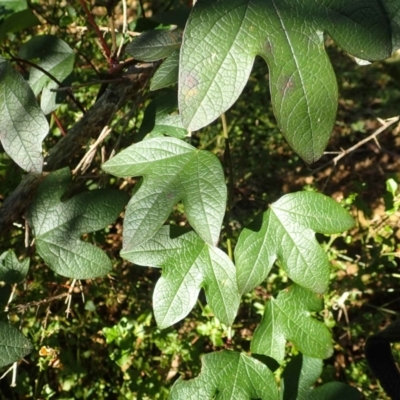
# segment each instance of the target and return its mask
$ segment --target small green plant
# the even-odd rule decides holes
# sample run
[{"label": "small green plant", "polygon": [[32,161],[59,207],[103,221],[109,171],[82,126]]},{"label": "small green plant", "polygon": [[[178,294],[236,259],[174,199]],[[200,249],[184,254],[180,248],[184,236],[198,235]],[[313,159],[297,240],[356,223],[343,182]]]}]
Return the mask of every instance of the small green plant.
[{"label": "small green plant", "polygon": [[[34,15],[58,18],[61,28],[70,21],[83,19],[71,5],[65,12],[56,6],[51,14],[46,6],[33,1],[35,15],[24,1],[1,4],[0,41],[6,43],[7,53],[0,56],[0,137],[7,165],[14,163],[27,172],[21,183],[4,203],[0,215],[0,226],[7,229],[22,212],[26,218],[25,241],[19,235],[10,236],[10,249],[0,257],[0,280],[10,292],[0,324],[0,368],[12,364],[14,386],[17,362],[46,340],[55,341],[50,348],[65,349],[43,354],[31,396],[50,398],[58,392],[73,393],[74,398],[117,396],[121,398],[290,399],[362,398],[358,390],[339,381],[317,385],[325,360],[333,355],[332,318],[322,315],[332,276],[330,261],[340,258],[340,252],[330,246],[346,230],[345,242],[351,242],[355,221],[348,211],[356,196],[349,196],[343,205],[315,190],[297,191],[272,199],[264,197],[254,212],[248,212],[246,225],[234,219],[235,177],[240,167],[232,162],[231,127],[224,114],[242,94],[257,55],[267,62],[271,105],[278,127],[295,153],[308,165],[317,161],[324,153],[334,127],[339,96],[334,71],[324,46],[327,33],[339,46],[363,63],[386,59],[400,47],[398,0],[330,1],[299,2],[292,0],[198,0],[190,11],[174,1],[165,8],[152,1],[155,13],[151,19],[140,16],[144,11],[142,3],[133,25],[136,38],[131,41],[128,34],[126,1],[122,1],[124,23],[120,35],[115,34],[113,13],[118,2],[103,2],[110,24],[110,48],[85,1],[79,0],[80,9],[97,36],[107,63],[107,78],[99,81],[110,86],[100,91],[89,109],[84,97],[73,92],[86,84],[71,84],[78,61],[71,42],[50,34],[41,26],[26,40],[24,30],[39,23]],[[27,277],[29,265],[34,264],[33,282],[45,267],[69,280],[67,292],[54,294],[50,301],[66,297],[75,328],[66,319],[49,329],[50,305],[40,323],[34,318],[20,331],[16,327],[21,309],[10,310],[17,286]],[[378,259],[387,258],[392,263],[398,255],[393,229],[384,222],[399,211],[400,203],[396,181],[388,179],[385,217],[372,223],[365,241],[374,243]],[[108,375],[90,388],[88,371],[79,366],[57,386],[45,381],[46,371],[96,356],[94,351],[81,348],[89,342],[108,344],[107,362],[98,367]],[[235,322],[244,298],[270,278],[275,283],[258,307],[263,319],[251,323],[250,344],[235,344]],[[220,149],[214,153],[195,144],[203,139],[195,131],[208,128],[221,115]],[[153,323],[146,290],[135,288],[136,277],[127,272],[127,263],[158,269],[160,274],[141,277],[152,290]],[[109,274],[125,283],[128,296],[118,297],[118,289],[90,287]],[[67,130],[58,116],[72,117],[60,107],[66,92],[69,106],[83,117]],[[119,301],[126,301],[127,309],[110,314],[106,327],[100,321],[100,307],[118,308]],[[178,361],[197,365],[187,379],[176,379]],[[210,341],[200,362],[193,344],[205,337]],[[93,297],[82,307],[70,304],[75,293],[84,297],[89,291]],[[10,42],[16,33],[25,39],[15,56]],[[24,12],[31,21],[16,28],[10,23]],[[47,299],[28,299],[23,310],[46,303]],[[323,248],[315,235],[335,235]],[[77,53],[94,68],[83,54],[86,44],[82,38]],[[119,382],[111,382],[116,371],[123,372]],[[199,321],[188,322],[188,314],[198,315]],[[196,304],[206,302],[199,316]],[[161,91],[148,101],[149,91]],[[399,117],[387,121],[387,127],[398,121]],[[95,141],[81,157],[91,138]],[[343,309],[345,297],[336,300]],[[25,244],[27,258],[20,257]],[[146,307],[139,302],[143,292]],[[261,116],[247,115],[251,121]]]}]

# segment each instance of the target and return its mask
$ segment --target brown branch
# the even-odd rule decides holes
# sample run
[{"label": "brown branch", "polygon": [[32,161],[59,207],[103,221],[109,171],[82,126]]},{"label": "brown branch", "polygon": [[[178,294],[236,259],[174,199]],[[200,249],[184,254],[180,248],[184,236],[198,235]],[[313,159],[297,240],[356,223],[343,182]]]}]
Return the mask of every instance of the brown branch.
[{"label": "brown branch", "polygon": [[79,2],[83,8],[88,18],[89,22],[95,31],[99,39],[105,55],[110,66],[111,66],[111,52],[109,47],[105,41],[103,35],[102,35],[100,30],[91,13],[87,7],[85,1],[86,0],[79,0]]},{"label": "brown branch", "polygon": [[52,112],[52,116],[56,124],[60,130],[62,135],[65,136],[66,136],[66,132],[61,122],[56,114],[56,112]]},{"label": "brown branch", "polygon": [[122,77],[118,77],[120,78],[101,79],[88,82],[80,84],[76,84],[74,85],[55,88],[50,89],[50,91],[54,92],[58,92],[79,90],[80,88],[92,86],[97,85],[101,85],[109,83],[119,83],[124,81],[125,79]]},{"label": "brown branch", "polygon": [[44,304],[46,304],[66,297],[71,294],[67,292],[55,296],[40,300],[36,301],[32,301],[28,303],[24,304],[19,304],[12,307],[10,307],[8,311],[18,313],[24,312],[25,311],[29,308],[34,307],[38,307]]},{"label": "brown branch", "polygon": [[144,64],[141,66],[131,67],[130,71],[129,79],[110,85],[105,92],[73,127],[70,128],[67,135],[62,138],[50,151],[44,162],[44,174],[29,173],[25,176],[20,184],[8,198],[4,202],[0,210],[0,231],[3,235],[12,225],[12,223],[19,219],[34,198],[37,188],[47,172],[54,171],[67,166],[75,166],[85,152],[85,147],[89,139],[98,137],[104,127],[110,123],[116,112],[130,100],[138,96],[139,93],[154,71],[154,64]]}]

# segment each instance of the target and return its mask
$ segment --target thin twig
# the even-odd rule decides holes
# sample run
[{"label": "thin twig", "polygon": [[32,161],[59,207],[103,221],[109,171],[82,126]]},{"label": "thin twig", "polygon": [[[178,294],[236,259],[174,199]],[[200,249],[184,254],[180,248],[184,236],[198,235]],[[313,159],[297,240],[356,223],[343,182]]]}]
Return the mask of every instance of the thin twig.
[{"label": "thin twig", "polygon": [[[123,29],[123,32],[132,37],[136,37],[141,35],[141,33],[139,32],[131,31],[127,29],[124,31]],[[77,26],[76,29],[83,32],[90,30],[85,26]],[[108,32],[110,28],[108,27],[103,26],[99,26],[99,30],[101,31]],[[119,31],[119,30],[115,28],[115,32],[118,33]]]},{"label": "thin twig", "polygon": [[[94,80],[90,82],[68,86],[57,88],[50,89],[50,91],[57,92],[78,90],[80,88],[99,84],[101,85],[109,83],[114,84],[122,82],[127,79],[129,79],[129,72],[124,72],[120,77],[105,79]],[[114,67],[110,68],[109,75],[114,75],[118,74],[123,70],[133,65],[137,65],[139,67],[147,64],[139,64],[136,59],[131,58],[114,66]]]},{"label": "thin twig", "polygon": [[17,362],[14,362],[11,367],[7,370],[6,371],[0,378],[0,380],[4,378],[11,370],[12,372],[12,378],[10,386],[12,387],[16,387],[16,382],[17,366]]},{"label": "thin twig", "polygon": [[6,305],[4,309],[5,312],[8,312],[9,310],[9,306],[11,303],[14,297],[15,291],[16,293],[17,284],[13,284],[12,287],[11,293],[8,300]]},{"label": "thin twig", "polygon": [[73,279],[73,280],[68,291],[66,301],[65,299],[65,304],[67,304],[67,308],[65,312],[66,314],[66,318],[69,318],[69,316],[71,312],[71,307],[72,295],[77,279]]},{"label": "thin twig", "polygon": [[122,49],[124,42],[124,38],[127,33],[128,24],[127,23],[127,7],[126,0],[122,0],[123,12],[123,20],[122,35],[119,47],[117,53],[117,57],[119,57],[122,51]]},{"label": "thin twig", "polygon": [[55,112],[52,112],[52,115],[56,124],[60,130],[63,137],[64,136],[67,134],[67,133],[58,117]]},{"label": "thin twig", "polygon": [[81,293],[82,301],[84,304],[85,302],[85,295],[83,289],[82,281],[80,280],[78,280],[78,286]]},{"label": "thin twig", "polygon": [[335,167],[339,160],[352,152],[366,143],[371,140],[375,140],[378,135],[384,131],[389,127],[400,120],[400,116],[396,116],[388,119],[384,121],[382,120],[378,120],[383,125],[370,135],[359,142],[353,146],[343,151],[338,155],[331,160],[319,167],[312,171],[312,175],[313,174],[325,168],[333,163]]},{"label": "thin twig", "polygon": [[385,308],[386,307],[379,307],[369,303],[365,303],[365,305],[369,307],[377,310],[381,312],[396,315],[400,314],[399,313],[393,310]]},{"label": "thin twig", "polygon": [[46,75],[52,80],[60,86],[63,86],[61,82],[53,75],[51,73],[44,69],[40,66],[33,62],[29,60],[16,57],[10,53],[9,54],[10,56],[12,61],[21,62],[27,64],[36,69],[40,71]]},{"label": "thin twig", "polygon": [[221,116],[223,132],[223,136],[225,141],[225,147],[224,158],[228,168],[228,178],[229,182],[228,187],[228,194],[227,211],[225,219],[225,227],[227,235],[227,240],[228,254],[230,259],[233,260],[233,256],[231,240],[232,236],[230,221],[231,212],[233,204],[233,187],[234,189],[233,170],[232,159],[231,157],[229,135],[228,129],[225,112]]},{"label": "thin twig", "polygon": [[116,35],[116,31],[114,23],[113,15],[111,14],[109,17],[109,32],[111,36],[112,43],[111,52],[112,57],[116,57],[115,56],[117,53],[117,46]]},{"label": "thin twig", "polygon": [[102,75],[94,64],[90,58],[89,58],[78,49],[75,49],[76,54],[78,54],[85,62],[89,64],[98,77],[101,78],[102,76]]},{"label": "thin twig", "polygon": [[23,312],[27,309],[33,307],[38,307],[44,304],[49,303],[53,301],[62,299],[63,298],[68,296],[68,293],[62,293],[62,294],[51,297],[37,301],[33,301],[25,304],[20,304],[10,308],[9,311],[12,312],[17,312],[15,313]]},{"label": "thin twig", "polygon": [[79,1],[85,12],[88,18],[89,22],[95,31],[99,39],[106,57],[109,64],[110,66],[111,64],[111,52],[109,47],[104,39],[104,38],[90,11],[89,10],[86,5],[85,0],[79,0]]},{"label": "thin twig", "polygon": [[99,136],[96,140],[95,143],[90,146],[88,151],[87,152],[80,161],[77,166],[72,172],[73,175],[77,174],[80,168],[83,174],[89,167],[94,157],[98,147],[109,134],[112,130],[108,125],[103,128],[103,129]]},{"label": "thin twig", "polygon": [[48,321],[51,314],[51,304],[49,304],[46,309],[45,315],[41,325],[42,325],[42,329],[40,341],[40,344],[42,344],[46,336],[46,330]]},{"label": "thin twig", "polygon": [[104,79],[98,80],[94,80],[90,82],[79,84],[50,89],[50,91],[55,92],[71,91],[81,89],[79,88],[97,85],[100,85],[108,83],[118,83],[122,82],[125,78],[121,77],[121,78]]},{"label": "thin twig", "polygon": [[28,221],[29,220],[25,219],[25,224],[24,222],[25,227],[24,242],[25,249],[28,249],[29,247],[29,233],[30,233]]}]

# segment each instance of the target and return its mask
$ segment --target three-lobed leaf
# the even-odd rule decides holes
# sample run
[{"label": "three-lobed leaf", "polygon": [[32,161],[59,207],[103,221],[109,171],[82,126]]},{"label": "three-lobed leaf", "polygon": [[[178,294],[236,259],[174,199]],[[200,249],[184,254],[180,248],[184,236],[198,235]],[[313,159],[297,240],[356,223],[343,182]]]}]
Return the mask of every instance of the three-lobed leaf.
[{"label": "three-lobed leaf", "polygon": [[308,163],[314,162],[322,155],[331,133],[335,120],[338,96],[335,76],[328,57],[324,49],[324,32],[328,32],[340,46],[361,59],[375,60],[389,57],[392,50],[390,26],[386,12],[378,0],[359,0],[355,1],[339,0],[330,1],[322,0],[307,2],[295,0],[198,0],[190,16],[184,33],[180,59],[179,84],[179,106],[184,125],[190,130],[197,130],[209,124],[234,103],[242,91],[247,81],[256,55],[262,56],[268,64],[271,98],[274,111],[279,127],[294,150]]},{"label": "three-lobed leaf", "polygon": [[272,205],[259,219],[254,221],[252,225],[244,229],[239,237],[235,252],[239,290],[244,294],[257,286],[266,278],[274,262],[279,259],[282,267],[291,279],[299,285],[321,294],[326,291],[329,281],[329,262],[327,256],[320,246],[315,237],[315,232],[329,234],[337,233],[349,229],[353,226],[354,221],[347,211],[332,199],[319,193],[302,191],[285,195]]},{"label": "three-lobed leaf", "polygon": [[42,142],[49,131],[49,126],[45,116],[40,108],[28,83],[24,80],[20,74],[13,70],[9,62],[0,57],[0,139],[5,151],[20,167],[29,172],[41,172],[43,164],[42,147]]},{"label": "three-lobed leaf", "polygon": [[17,361],[21,358],[27,355],[32,351],[33,347],[30,341],[16,328],[10,324],[0,321],[0,368],[10,364]]},{"label": "three-lobed leaf", "polygon": [[99,230],[114,222],[128,201],[128,196],[125,192],[108,189],[102,189],[81,193],[66,201],[60,200],[71,180],[71,174],[67,167],[48,175],[39,187],[35,198],[28,211],[28,221],[34,232],[37,252],[48,264],[50,268],[60,275],[76,279],[88,279],[103,276],[111,270],[112,266],[111,261],[101,249],[93,245],[79,240],[82,234]]},{"label": "three-lobed leaf", "polygon": [[324,359],[330,357],[333,351],[331,335],[328,329],[324,324],[313,317],[311,313],[320,312],[323,308],[323,301],[321,297],[296,285],[294,285],[280,292],[276,298],[271,297],[268,301],[264,311],[263,317],[261,322],[256,329],[251,344],[251,349],[252,353],[261,354],[274,358],[279,364],[284,360],[286,340],[292,342],[296,348],[304,354],[311,357]]},{"label": "three-lobed leaf", "polygon": [[172,388],[169,399],[174,400],[201,399],[207,400],[216,399],[221,400],[236,399],[245,400],[250,399],[275,400],[279,400],[279,394],[276,382],[272,373],[263,363],[243,353],[239,353],[225,350],[225,351],[207,354],[202,357],[202,369],[200,375],[193,379],[186,381],[178,379]]},{"label": "three-lobed leaf", "polygon": [[237,288],[235,267],[227,255],[221,250],[206,243],[193,231],[177,236],[170,226],[163,226],[151,239],[129,250],[125,249],[120,252],[122,257],[136,264],[162,268],[162,275],[156,285],[153,296],[153,306],[156,320],[159,328],[165,328],[177,322],[186,316],[196,303],[200,289],[204,288],[208,304],[215,315],[221,322],[229,326],[233,323],[240,301],[240,295]]},{"label": "three-lobed leaf", "polygon": [[119,177],[136,177],[143,176],[143,182],[128,204],[125,215],[123,237],[123,251],[129,251],[152,237],[160,228],[168,217],[173,207],[178,201],[182,200],[188,220],[194,229],[205,242],[214,245],[218,240],[225,210],[227,191],[222,167],[217,157],[209,152],[199,150],[181,140],[174,138],[160,137],[143,141],[133,145],[121,152],[102,166],[105,171]]},{"label": "three-lobed leaf", "polygon": [[25,278],[27,274],[29,269],[30,260],[31,259],[27,258],[20,262],[13,251],[9,250],[0,255],[0,281],[13,285],[22,282]]}]

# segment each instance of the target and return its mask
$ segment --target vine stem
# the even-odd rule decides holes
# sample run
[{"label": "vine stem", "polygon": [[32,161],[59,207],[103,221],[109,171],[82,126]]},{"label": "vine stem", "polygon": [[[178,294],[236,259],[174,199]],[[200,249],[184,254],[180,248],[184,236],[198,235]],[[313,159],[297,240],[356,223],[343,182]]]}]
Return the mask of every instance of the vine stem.
[{"label": "vine stem", "polygon": [[10,56],[12,61],[14,61],[18,63],[23,63],[28,65],[40,71],[47,76],[58,85],[65,90],[67,95],[84,114],[86,111],[82,104],[77,100],[70,90],[63,85],[54,75],[44,69],[40,66],[33,62],[28,60],[16,57],[10,53],[9,54]]},{"label": "vine stem", "polygon": [[52,116],[56,124],[60,130],[62,135],[65,136],[67,133],[58,117],[55,112],[52,112]]},{"label": "vine stem", "polygon": [[227,245],[228,255],[231,260],[233,260],[233,256],[232,245],[231,240],[232,234],[230,226],[230,219],[231,210],[233,202],[233,189],[234,185],[233,176],[233,168],[230,149],[229,133],[227,123],[226,116],[224,112],[221,116],[222,126],[222,131],[225,142],[224,159],[226,163],[228,170],[228,192],[227,207],[227,211],[225,219],[225,227],[227,234]]},{"label": "vine stem", "polygon": [[111,51],[104,38],[100,30],[91,13],[87,7],[85,0],[79,0],[80,3],[86,14],[90,24],[92,26],[96,33],[99,39],[105,55],[110,66],[111,66]]}]

